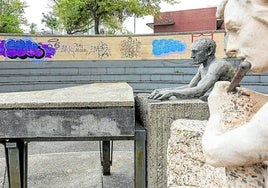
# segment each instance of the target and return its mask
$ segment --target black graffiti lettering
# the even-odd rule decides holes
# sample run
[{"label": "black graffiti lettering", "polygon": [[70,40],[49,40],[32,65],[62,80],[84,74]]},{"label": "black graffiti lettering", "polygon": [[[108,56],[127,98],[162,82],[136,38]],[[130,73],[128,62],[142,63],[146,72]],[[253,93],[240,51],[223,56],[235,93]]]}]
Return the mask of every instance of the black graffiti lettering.
[{"label": "black graffiti lettering", "polygon": [[109,46],[105,43],[101,41],[97,44],[99,45],[93,46],[92,45],[90,49],[87,53],[87,55],[88,55],[92,53],[97,54],[100,59],[104,59],[103,58],[111,56],[111,49],[110,51]]},{"label": "black graffiti lettering", "polygon": [[52,44],[52,48],[53,46],[56,50],[60,48],[61,46],[60,40],[57,38],[52,38],[48,40],[48,42],[51,46]]},{"label": "black graffiti lettering", "polygon": [[132,39],[132,37],[128,37],[128,39],[127,40],[123,40],[121,43],[121,50],[120,48],[121,53],[121,57],[124,58],[130,58],[139,57],[141,52],[141,42],[136,39]]}]

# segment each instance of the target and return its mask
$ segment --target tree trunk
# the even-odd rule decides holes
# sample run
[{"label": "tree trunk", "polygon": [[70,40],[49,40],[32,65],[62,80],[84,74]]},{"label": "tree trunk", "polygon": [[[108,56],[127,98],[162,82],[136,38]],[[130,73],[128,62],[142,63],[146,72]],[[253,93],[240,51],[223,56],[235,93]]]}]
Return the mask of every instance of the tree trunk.
[{"label": "tree trunk", "polygon": [[94,20],[94,27],[95,33],[96,35],[100,34],[99,31],[99,20],[100,19],[96,18]]}]

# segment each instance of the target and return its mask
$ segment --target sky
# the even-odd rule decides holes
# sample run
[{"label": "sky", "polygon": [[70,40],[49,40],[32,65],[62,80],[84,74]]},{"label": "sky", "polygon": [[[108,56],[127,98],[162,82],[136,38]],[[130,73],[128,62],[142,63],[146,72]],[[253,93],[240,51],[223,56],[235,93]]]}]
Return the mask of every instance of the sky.
[{"label": "sky", "polygon": [[[50,10],[49,6],[50,2],[49,0],[23,0],[27,3],[28,7],[25,10],[25,16],[27,19],[29,23],[33,23],[37,24],[37,27],[38,31],[42,31],[42,29],[48,30],[43,26],[45,25],[41,23],[42,16],[42,12],[46,13]],[[180,0],[180,3],[175,5],[170,5],[165,3],[161,3],[161,12],[172,11],[183,10],[200,8],[211,7],[217,7],[220,3],[223,0]],[[146,25],[146,23],[152,23],[153,21],[153,16],[145,16],[147,17],[133,19],[135,18],[132,17],[127,19],[125,23],[124,24],[124,28],[125,28],[133,33],[138,34],[148,34],[153,33],[153,30]],[[135,29],[134,30],[134,25],[136,25]]]}]

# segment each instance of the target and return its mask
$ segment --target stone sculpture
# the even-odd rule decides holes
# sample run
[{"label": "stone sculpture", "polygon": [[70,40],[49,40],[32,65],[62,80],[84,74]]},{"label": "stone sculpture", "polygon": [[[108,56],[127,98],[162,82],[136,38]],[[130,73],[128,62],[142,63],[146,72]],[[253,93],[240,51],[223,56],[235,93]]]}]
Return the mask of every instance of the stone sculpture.
[{"label": "stone sculpture", "polygon": [[[237,166],[254,164],[268,160],[268,123],[267,119],[268,109],[268,95],[263,94],[244,88],[237,88],[232,92],[227,92],[227,88],[230,86],[230,82],[217,82],[208,99],[210,111],[210,118],[202,140],[204,154],[206,158],[206,162],[214,166],[232,167]],[[268,71],[268,55],[267,51],[268,47],[268,0],[224,0],[219,8],[217,13],[219,18],[224,18],[225,28],[229,35],[226,54],[230,56],[236,56],[248,64],[251,64],[251,72],[258,73]]]},{"label": "stone sculpture", "polygon": [[209,38],[201,38],[194,41],[191,47],[191,56],[195,65],[200,65],[197,72],[188,85],[180,87],[174,88],[155,89],[147,98],[155,100],[168,100],[173,96],[179,99],[199,98],[205,101],[207,98],[214,85],[218,81],[230,81],[234,74],[234,70],[232,65],[228,62],[222,59],[217,59],[215,55],[216,47],[216,42]]}]

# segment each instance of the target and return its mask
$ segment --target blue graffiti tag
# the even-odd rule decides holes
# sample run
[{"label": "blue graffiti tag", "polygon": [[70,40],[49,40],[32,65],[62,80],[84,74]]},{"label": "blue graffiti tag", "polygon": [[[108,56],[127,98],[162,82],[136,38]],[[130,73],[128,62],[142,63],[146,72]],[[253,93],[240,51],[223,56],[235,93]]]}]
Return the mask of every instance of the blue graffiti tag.
[{"label": "blue graffiti tag", "polygon": [[33,40],[25,39],[7,39],[9,40],[4,40],[0,41],[0,55],[13,59],[19,58],[21,59],[32,58],[39,59],[46,58],[50,58],[55,55],[56,51],[54,48],[47,44],[38,43],[31,41]]},{"label": "blue graffiti tag", "polygon": [[177,53],[181,54],[185,53],[186,49],[186,44],[178,40],[168,39],[161,39],[159,40],[153,40],[152,45],[153,46],[152,53],[156,56],[161,56],[165,55],[166,56],[172,53]]}]

